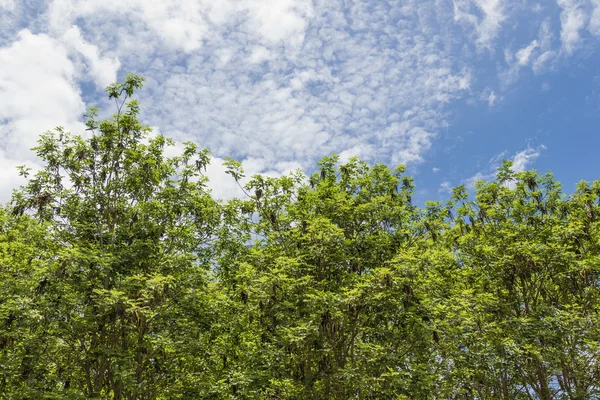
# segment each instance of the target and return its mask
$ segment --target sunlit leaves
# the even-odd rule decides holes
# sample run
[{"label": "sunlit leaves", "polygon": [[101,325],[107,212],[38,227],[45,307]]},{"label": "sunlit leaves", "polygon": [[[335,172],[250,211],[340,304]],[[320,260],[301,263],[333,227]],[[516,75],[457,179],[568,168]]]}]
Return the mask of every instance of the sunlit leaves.
[{"label": "sunlit leaves", "polygon": [[310,177],[299,171],[280,177],[256,175],[246,180],[241,162],[226,159],[225,170],[242,189],[245,197],[223,202],[211,198],[205,173],[210,153],[191,142],[184,143],[182,153],[172,158],[165,154],[174,141],[152,132],[138,120],[139,104],[132,97],[144,80],[129,74],[124,81],[106,88],[117,109],[112,117],[98,122],[98,109],[91,108],[86,115],[89,136],[73,135],[60,128],[42,135],[35,150],[45,166],[32,177],[24,165],[18,171],[30,181],[15,193],[9,207],[0,210],[0,392],[5,398],[228,399],[584,399],[600,397],[600,320],[600,181],[580,183],[568,198],[550,173],[514,172],[510,161],[502,163],[495,182],[477,182],[473,197],[464,185],[454,189],[448,202],[426,202],[422,209],[412,204],[415,183],[402,166],[371,165],[354,157],[342,164],[338,156],[323,157]]}]

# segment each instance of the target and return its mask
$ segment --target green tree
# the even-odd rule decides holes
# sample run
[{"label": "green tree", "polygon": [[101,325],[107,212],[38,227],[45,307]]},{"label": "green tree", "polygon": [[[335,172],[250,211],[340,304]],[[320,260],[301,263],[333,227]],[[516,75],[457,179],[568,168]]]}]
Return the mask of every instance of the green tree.
[{"label": "green tree", "polygon": [[[219,221],[219,207],[205,187],[206,179],[202,173],[209,160],[207,151],[187,142],[181,156],[166,158],[163,150],[174,143],[162,136],[150,136],[150,129],[138,122],[139,105],[132,97],[135,90],[141,88],[143,79],[129,74],[122,83],[107,87],[108,96],[116,101],[117,113],[107,120],[96,121],[97,109],[91,109],[87,116],[88,138],[72,135],[59,128],[43,135],[35,150],[45,166],[13,198],[12,209],[18,221],[21,214],[30,213],[41,225],[30,224],[34,233],[43,225],[53,244],[47,252],[40,254],[29,268],[30,277],[11,290],[24,291],[25,304],[33,304],[28,335],[19,335],[19,323],[4,334],[13,338],[5,353],[10,360],[20,356],[22,365],[31,360],[30,372],[2,369],[3,392],[10,398],[43,398],[67,396],[92,398],[139,399],[170,398],[187,390],[200,359],[188,360],[185,346],[199,330],[193,324],[200,326],[207,323],[210,286],[207,278],[212,260],[210,244]],[[36,382],[30,386],[27,377]],[[21,378],[22,385],[13,384]]]},{"label": "green tree", "polygon": [[[231,315],[237,328],[224,337],[223,343],[232,344],[243,338],[243,352],[237,344],[224,353],[223,371],[230,376],[231,393],[238,398],[421,398],[427,387],[428,342],[432,341],[425,317],[412,299],[410,288],[390,270],[389,263],[402,248],[411,248],[420,232],[415,229],[419,211],[409,202],[414,188],[411,179],[403,175],[404,166],[391,170],[383,165],[369,166],[355,158],[340,166],[337,157],[331,156],[319,161],[319,171],[307,179],[300,172],[279,178],[256,176],[245,186],[249,199],[232,201],[227,205],[240,237],[257,239],[244,250],[236,247],[235,254],[226,254],[219,264],[220,282],[230,295]],[[244,174],[238,162],[228,161],[231,175],[239,180]]]},{"label": "green tree", "polygon": [[444,398],[561,399],[587,399],[599,397],[598,334],[598,239],[598,223],[595,217],[598,211],[599,181],[590,186],[582,182],[571,198],[566,198],[551,174],[540,175],[534,171],[514,173],[508,161],[499,170],[497,182],[478,183],[476,199],[470,202],[463,186],[455,189],[451,203],[457,218],[452,222],[449,215],[446,228],[440,233],[445,240],[426,246],[427,251],[412,263],[434,266],[419,269],[417,275],[421,276],[422,298],[426,299],[440,338],[437,348],[446,371],[441,374],[440,392]]},{"label": "green tree", "polygon": [[[369,165],[355,158],[341,165],[337,156],[324,157],[310,177],[298,172],[277,178],[255,175],[242,187],[247,197],[222,203],[211,197],[203,171],[209,160],[208,151],[186,142],[180,156],[166,158],[164,149],[174,143],[139,123],[139,107],[133,96],[144,80],[129,74],[124,81],[107,87],[109,98],[115,100],[116,113],[107,120],[97,121],[98,110],[91,108],[87,116],[88,135],[72,135],[59,128],[42,136],[35,150],[45,166],[14,194],[10,207],[0,208],[0,397],[10,399],[52,398],[171,399],[600,399],[600,224],[600,182],[581,182],[572,196],[566,196],[550,173],[514,172],[510,161],[502,164],[494,182],[478,182],[474,199],[463,185],[455,188],[448,202],[428,202],[422,209],[411,204],[414,184],[402,166]],[[244,174],[241,163],[230,159],[224,165],[240,186]]]}]

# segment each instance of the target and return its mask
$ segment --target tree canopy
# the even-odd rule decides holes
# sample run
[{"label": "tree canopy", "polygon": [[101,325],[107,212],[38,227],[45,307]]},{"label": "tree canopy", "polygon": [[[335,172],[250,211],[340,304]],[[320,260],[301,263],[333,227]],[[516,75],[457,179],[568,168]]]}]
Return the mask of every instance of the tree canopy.
[{"label": "tree canopy", "polygon": [[210,159],[208,151],[188,142],[179,156],[166,157],[165,149],[175,143],[140,123],[135,91],[142,88],[143,78],[131,75],[107,88],[108,96],[116,102],[116,114],[99,122],[97,108],[86,113],[88,132],[77,136],[58,128],[42,135],[35,150],[44,167],[32,177],[26,166],[19,169],[29,182],[14,193],[11,203],[0,209],[0,397],[11,399],[600,399],[600,181],[579,183],[575,192],[567,196],[551,173],[515,172],[508,160],[499,169],[495,181],[477,183],[474,199],[463,185],[455,188],[449,201],[412,205],[415,184],[403,166],[370,165],[356,158],[342,164],[336,155],[323,158],[309,177],[299,171],[282,177],[252,176],[245,185],[242,164],[231,159],[226,162],[227,173],[242,186],[247,196],[222,202],[211,194],[204,171]]}]

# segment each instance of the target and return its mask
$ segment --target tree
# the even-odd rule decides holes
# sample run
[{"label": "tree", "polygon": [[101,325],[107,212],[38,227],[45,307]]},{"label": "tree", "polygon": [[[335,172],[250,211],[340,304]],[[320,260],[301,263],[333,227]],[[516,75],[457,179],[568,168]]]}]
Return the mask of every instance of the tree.
[{"label": "tree", "polygon": [[[238,398],[400,398],[422,397],[428,391],[427,350],[432,337],[423,314],[406,283],[389,264],[400,250],[412,247],[420,234],[415,228],[419,212],[410,202],[413,186],[410,178],[403,176],[404,166],[391,170],[383,165],[369,166],[355,158],[337,167],[337,156],[323,158],[319,163],[320,170],[306,180],[300,172],[279,178],[256,176],[244,187],[249,199],[231,201],[228,206],[238,233],[258,239],[244,251],[238,248],[219,262],[220,282],[229,294],[233,329],[220,342],[234,345],[225,354],[222,369],[232,394]],[[238,162],[228,161],[230,175],[239,180],[244,174]]]},{"label": "tree", "polygon": [[453,222],[449,217],[437,246],[427,245],[425,253],[409,263],[429,265],[416,271],[421,278],[421,301],[429,308],[438,331],[440,360],[447,370],[441,374],[440,391],[444,398],[563,399],[587,399],[600,397],[598,358],[600,354],[598,344],[598,226],[595,217],[597,213],[600,183],[580,184],[576,193],[567,199],[551,174],[541,175],[533,171],[514,173],[508,161],[500,168],[496,182],[479,182],[475,201],[470,201],[464,188],[456,188],[451,202],[457,217]]},{"label": "tree", "polygon": [[[68,397],[145,399],[175,396],[178,391],[187,391],[189,365],[197,365],[198,360],[188,361],[184,347],[197,328],[186,329],[192,320],[201,325],[205,323],[207,294],[210,290],[207,277],[211,264],[210,244],[219,221],[219,207],[205,187],[206,179],[202,173],[209,160],[207,151],[187,142],[181,156],[166,158],[163,150],[173,142],[161,136],[150,136],[150,130],[138,121],[139,105],[132,97],[135,90],[141,88],[143,79],[129,74],[122,83],[107,87],[108,96],[117,104],[117,113],[107,120],[96,121],[97,109],[91,109],[87,115],[88,137],[74,136],[59,128],[42,136],[35,150],[45,165],[13,198],[12,209],[17,221],[21,221],[21,214],[30,213],[40,224],[29,223],[36,232],[42,225],[52,240],[52,246],[30,270],[31,277],[38,277],[37,287],[27,281],[30,298],[39,317],[30,322],[29,334],[13,340],[7,350],[11,359],[21,354],[32,359],[31,373],[3,369],[4,392],[11,398],[64,396]],[[11,385],[19,374],[25,385]],[[26,377],[35,377],[36,385],[28,386]],[[23,350],[36,345],[35,356]]]},{"label": "tree", "polygon": [[[455,188],[448,202],[427,202],[423,209],[411,204],[414,184],[402,165],[392,169],[380,164],[371,165],[354,158],[341,165],[336,155],[323,158],[309,177],[299,171],[282,177],[253,176],[243,188],[247,197],[223,202],[211,198],[203,171],[209,160],[208,151],[186,142],[179,157],[165,157],[165,148],[174,142],[152,133],[138,121],[139,106],[132,96],[142,85],[143,79],[129,74],[124,81],[106,88],[118,111],[109,120],[97,121],[98,109],[87,112],[87,136],[72,135],[59,128],[42,136],[35,150],[45,166],[14,194],[10,207],[0,208],[0,392],[3,398],[224,399],[600,399],[600,279],[600,182],[581,182],[568,198],[550,173],[514,172],[510,161],[502,163],[494,182],[478,182],[474,199],[463,185]],[[241,163],[230,159],[224,165],[240,186],[244,174]]]}]

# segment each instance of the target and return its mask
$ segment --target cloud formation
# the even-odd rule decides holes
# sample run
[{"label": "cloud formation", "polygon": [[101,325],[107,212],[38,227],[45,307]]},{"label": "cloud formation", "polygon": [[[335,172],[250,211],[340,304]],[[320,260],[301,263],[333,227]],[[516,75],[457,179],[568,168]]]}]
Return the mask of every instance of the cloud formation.
[{"label": "cloud formation", "polygon": [[3,172],[0,176],[1,199],[4,203],[9,197],[11,189],[21,182],[16,173],[15,166],[26,163],[35,166],[35,156],[29,149],[35,146],[40,134],[58,125],[75,130],[83,130],[84,126],[78,121],[85,108],[75,78],[77,70],[68,56],[68,51],[63,45],[47,35],[35,35],[26,29],[18,33],[17,40],[0,50],[0,122],[0,168]]},{"label": "cloud formation", "polygon": [[600,36],[600,0],[592,0],[592,12],[589,23],[589,29],[591,33],[597,36]]},{"label": "cloud formation", "polygon": [[[0,0],[0,51],[7,61],[2,83],[6,108],[1,111],[2,162],[11,165],[31,156],[27,151],[39,133],[58,124],[75,126],[84,110],[83,98],[89,105],[104,104],[102,88],[130,70],[147,77],[146,89],[141,93],[143,120],[178,140],[192,140],[212,150],[216,161],[230,156],[243,160],[255,172],[281,173],[296,168],[310,169],[324,154],[337,153],[344,159],[357,155],[366,160],[418,165],[425,160],[440,131],[447,128],[454,103],[465,98],[495,106],[526,69],[541,74],[555,66],[560,58],[573,56],[589,35],[600,34],[600,0],[558,0],[542,4],[527,0],[279,0],[102,0],[54,0],[47,2]],[[13,101],[22,89],[34,100]],[[516,34],[518,26],[526,26],[532,36]]]},{"label": "cloud formation", "polygon": [[[81,30],[89,37],[105,37],[100,45],[107,56],[103,59],[92,49],[86,52],[91,75],[103,61],[108,70],[118,64],[112,57],[116,55],[124,68],[137,71],[149,78],[149,91],[144,94],[146,117],[166,133],[181,139],[193,139],[208,147],[219,156],[257,157],[267,169],[294,162],[307,167],[324,155],[334,152],[400,163],[420,162],[431,146],[439,127],[445,125],[445,107],[470,89],[471,75],[468,65],[453,58],[455,44],[443,32],[451,29],[452,15],[436,10],[435,4],[413,0],[400,5],[381,1],[281,1],[255,0],[212,2],[169,1],[161,2],[131,1],[124,7],[115,7],[116,1],[99,2],[62,0],[53,2],[48,11],[49,24],[54,31],[77,37],[70,24],[81,19]],[[498,2],[478,1],[478,5],[485,13],[481,35],[491,38],[487,20],[497,18]],[[116,27],[126,17],[128,25]],[[97,72],[95,80],[103,81]]]},{"label": "cloud formation", "polygon": [[501,29],[502,25],[506,18],[503,7],[504,4],[509,2],[501,0],[453,0],[455,20],[466,25],[471,27],[474,31],[475,39],[478,46],[489,49],[493,48],[492,44]]},{"label": "cloud formation", "polygon": [[502,160],[510,160],[513,162],[512,169],[515,172],[522,172],[530,168],[535,161],[539,158],[542,153],[546,149],[546,145],[541,145],[535,148],[529,147],[525,149],[517,152],[511,157],[507,157],[507,152],[503,152],[493,157],[489,162],[485,170],[479,172],[463,181],[464,184],[469,188],[474,188],[476,183],[480,181],[488,181],[493,180],[496,176],[496,171],[500,165]]},{"label": "cloud formation", "polygon": [[560,16],[561,24],[561,39],[564,51],[568,54],[571,54],[577,46],[580,40],[580,32],[585,26],[587,22],[587,15],[582,6],[582,2],[578,0],[557,0],[558,4],[562,9]]}]

